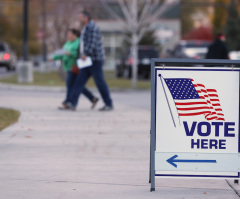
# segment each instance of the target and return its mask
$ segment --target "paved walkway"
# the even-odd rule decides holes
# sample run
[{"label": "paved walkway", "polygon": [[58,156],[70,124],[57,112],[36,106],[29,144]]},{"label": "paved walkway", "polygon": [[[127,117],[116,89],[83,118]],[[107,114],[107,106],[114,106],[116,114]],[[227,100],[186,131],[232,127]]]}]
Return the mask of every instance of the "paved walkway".
[{"label": "paved walkway", "polygon": [[[115,101],[115,111],[103,113],[89,110],[90,103],[83,97],[76,112],[59,111],[55,108],[62,100],[64,93],[17,91],[12,90],[0,89],[0,106],[9,107],[20,110],[22,114],[18,123],[0,132],[0,199],[95,199],[111,199],[180,198],[203,198],[232,199],[239,198],[225,180],[173,179],[156,179],[156,192],[149,192],[150,187],[148,183],[149,161],[149,130],[150,124],[149,97],[150,93],[146,91],[142,92],[116,92],[112,94]],[[240,185],[233,185],[232,180],[228,181],[240,192]]]}]

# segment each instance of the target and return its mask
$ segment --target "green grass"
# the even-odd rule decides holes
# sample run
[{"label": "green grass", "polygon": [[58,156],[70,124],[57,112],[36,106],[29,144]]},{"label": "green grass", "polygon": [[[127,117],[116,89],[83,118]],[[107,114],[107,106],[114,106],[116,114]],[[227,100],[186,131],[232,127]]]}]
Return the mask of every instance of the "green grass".
[{"label": "green grass", "polygon": [[[34,72],[34,82],[30,84],[26,83],[23,83],[19,85],[29,85],[46,86],[64,86],[65,84],[65,83],[60,77],[58,73],[59,72],[42,73],[38,72]],[[15,75],[7,77],[0,79],[1,84],[2,83],[15,84],[19,84],[18,81],[17,76],[18,75]]]},{"label": "green grass", "polygon": [[20,112],[15,110],[3,108],[0,108],[0,131],[9,126],[12,124],[16,123],[18,121],[20,114]]},{"label": "green grass", "polygon": [[[34,82],[30,84],[20,84],[22,85],[26,85],[45,86],[65,86],[65,83],[57,71],[53,71],[53,72],[46,73],[34,72]],[[107,71],[105,72],[105,76],[108,86],[109,84],[110,89],[131,89],[131,80],[129,79],[119,78],[115,78],[114,73],[113,71]],[[18,84],[17,78],[17,74],[12,76],[0,79],[0,82],[3,83],[14,84]],[[140,80],[139,79],[137,89],[149,89],[150,87],[150,81]],[[87,82],[87,87],[95,87],[95,84],[92,78]]]}]

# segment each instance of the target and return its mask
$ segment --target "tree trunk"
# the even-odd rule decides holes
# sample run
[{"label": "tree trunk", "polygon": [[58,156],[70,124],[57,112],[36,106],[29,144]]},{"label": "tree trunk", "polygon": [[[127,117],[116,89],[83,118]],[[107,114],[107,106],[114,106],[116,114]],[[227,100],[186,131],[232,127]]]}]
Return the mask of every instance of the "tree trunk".
[{"label": "tree trunk", "polygon": [[137,39],[138,41],[137,34],[134,33],[132,36],[132,42],[131,49],[133,61],[132,70],[132,88],[136,88],[137,86],[138,70],[138,44]]}]

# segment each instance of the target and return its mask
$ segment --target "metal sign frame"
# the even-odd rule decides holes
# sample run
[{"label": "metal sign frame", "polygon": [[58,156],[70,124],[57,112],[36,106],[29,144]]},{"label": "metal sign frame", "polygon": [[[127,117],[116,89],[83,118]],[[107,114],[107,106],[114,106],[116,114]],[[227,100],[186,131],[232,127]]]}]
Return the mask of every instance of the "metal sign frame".
[{"label": "metal sign frame", "polygon": [[[151,133],[150,140],[150,178],[149,183],[150,181],[151,185],[150,191],[155,191],[155,162],[156,140],[156,74],[157,67],[162,67],[167,66],[172,67],[170,66],[178,67],[185,66],[183,67],[189,66],[189,70],[190,69],[192,65],[215,66],[222,66],[232,68],[232,70],[238,68],[239,72],[239,77],[240,75],[240,62],[239,60],[235,61],[231,60],[216,60],[212,59],[208,60],[204,59],[200,60],[190,59],[167,59],[153,58],[155,59],[151,59],[151,126],[150,135]],[[240,175],[237,176],[240,177]],[[238,177],[233,177],[236,178]]]}]

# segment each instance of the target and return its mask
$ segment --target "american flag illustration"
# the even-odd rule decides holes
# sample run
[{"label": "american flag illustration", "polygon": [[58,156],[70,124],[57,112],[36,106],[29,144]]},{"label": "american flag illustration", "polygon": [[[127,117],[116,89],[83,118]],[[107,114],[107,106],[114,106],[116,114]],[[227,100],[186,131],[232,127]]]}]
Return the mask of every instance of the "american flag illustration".
[{"label": "american flag illustration", "polygon": [[191,116],[204,115],[206,120],[220,120],[225,121],[224,115],[221,106],[219,98],[216,89],[208,89],[202,84],[195,83],[193,79],[187,78],[162,78],[164,79],[169,90],[172,96],[176,106],[179,116]]}]

